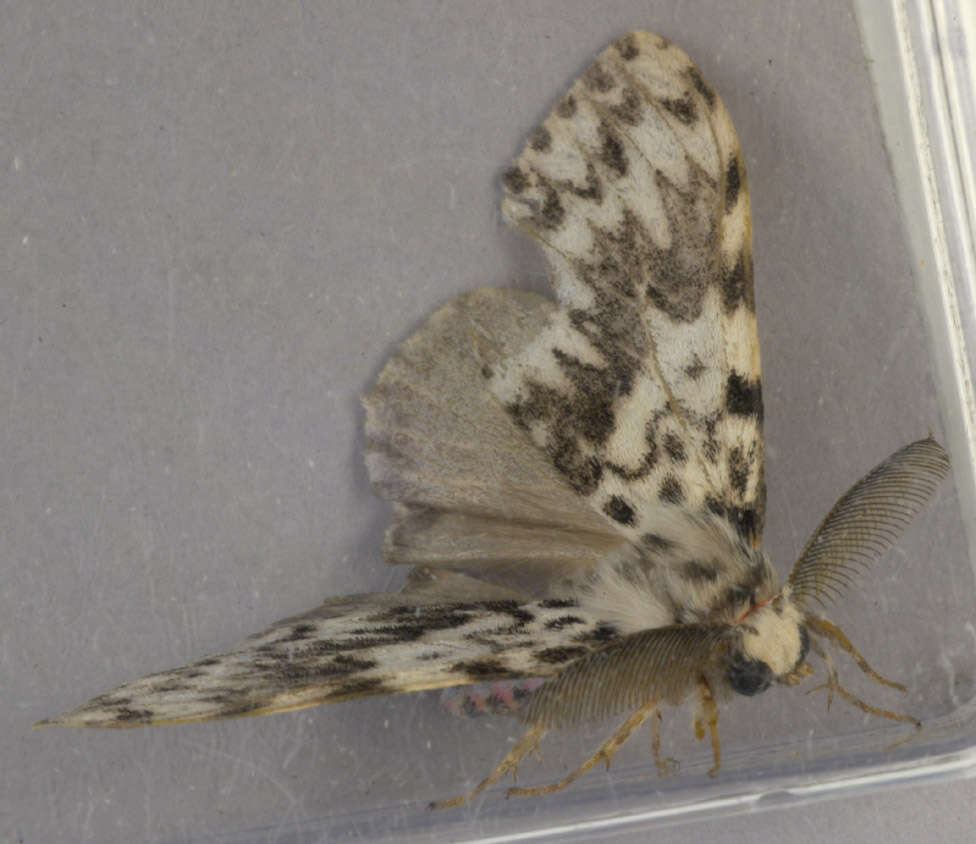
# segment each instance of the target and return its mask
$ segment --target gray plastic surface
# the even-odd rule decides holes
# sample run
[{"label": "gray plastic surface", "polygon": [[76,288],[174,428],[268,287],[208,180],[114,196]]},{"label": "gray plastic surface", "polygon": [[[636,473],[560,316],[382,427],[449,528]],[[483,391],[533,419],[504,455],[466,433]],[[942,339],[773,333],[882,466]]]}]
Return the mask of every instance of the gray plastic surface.
[{"label": "gray plastic surface", "polygon": [[[902,444],[942,428],[930,349],[868,70],[853,13],[847,3],[559,1],[517,3],[140,4],[13,3],[0,21],[3,275],[0,322],[3,585],[0,838],[13,841],[295,841],[509,837],[555,827],[583,836],[622,835],[625,820],[678,820],[707,800],[715,813],[795,802],[790,791],[843,776],[917,767],[936,753],[967,754],[976,669],[973,576],[954,486],[948,482],[903,540],[832,615],[879,670],[911,687],[906,698],[869,684],[845,661],[843,679],[874,702],[922,716],[928,731],[896,751],[884,749],[906,731],[800,689],[781,689],[723,708],[720,724],[727,767],[708,780],[708,751],[694,742],[683,710],[665,716],[665,750],[683,764],[679,777],[657,780],[644,734],[619,753],[609,774],[595,770],[566,793],[535,801],[504,801],[502,789],[455,813],[427,813],[426,801],[455,793],[492,768],[519,730],[510,720],[457,720],[441,711],[436,694],[361,701],[259,719],[122,732],[30,731],[30,725],[126,680],[211,653],[332,594],[396,588],[402,577],[378,558],[389,507],[371,495],[363,468],[360,396],[390,353],[439,303],[488,283],[545,288],[544,269],[534,247],[500,222],[498,176],[551,104],[606,43],[634,27],[659,31],[687,50],[722,96],[736,124],[750,176],[766,410],[768,508],[765,547],[784,573],[822,515],[855,478]],[[525,783],[553,780],[590,752],[609,727],[554,736],[521,772]],[[761,840],[794,819],[804,829],[815,809],[686,827]],[[851,821],[836,837],[887,828],[847,800]]]}]

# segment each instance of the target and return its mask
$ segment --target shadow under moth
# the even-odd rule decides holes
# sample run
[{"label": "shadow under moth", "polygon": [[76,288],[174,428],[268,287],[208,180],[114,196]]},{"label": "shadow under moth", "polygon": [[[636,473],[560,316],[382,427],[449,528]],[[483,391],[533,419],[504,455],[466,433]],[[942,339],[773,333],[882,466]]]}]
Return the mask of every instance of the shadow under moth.
[{"label": "shadow under moth", "polygon": [[626,715],[626,719],[584,763],[555,784],[508,790],[525,796],[556,791],[614,752],[649,718],[658,769],[660,707],[694,699],[696,735],[709,733],[718,770],[717,702],[731,694],[755,695],[775,683],[795,684],[811,673],[809,653],[824,661],[827,689],[870,714],[918,725],[918,720],[867,704],[839,684],[828,646],[846,653],[875,681],[901,689],[875,672],[838,628],[811,610],[836,598],[859,572],[888,549],[950,469],[946,453],[931,437],[907,445],[876,466],[843,495],[816,530],[783,585],[759,547],[765,500],[760,365],[754,301],[749,202],[743,159],[731,121],[720,99],[685,53],[660,36],[635,31],[609,46],[560,99],[503,178],[505,219],[539,242],[548,261],[555,300],[517,289],[476,289],[441,308],[394,353],[365,399],[366,461],[374,488],[395,505],[383,549],[387,562],[412,566],[402,591],[334,598],[305,614],[280,621],[232,651],[128,683],[40,726],[116,727],[198,721],[285,711],[363,696],[535,678],[516,713],[526,731],[490,775],[468,793],[432,805],[458,806],[515,768],[549,730]]}]

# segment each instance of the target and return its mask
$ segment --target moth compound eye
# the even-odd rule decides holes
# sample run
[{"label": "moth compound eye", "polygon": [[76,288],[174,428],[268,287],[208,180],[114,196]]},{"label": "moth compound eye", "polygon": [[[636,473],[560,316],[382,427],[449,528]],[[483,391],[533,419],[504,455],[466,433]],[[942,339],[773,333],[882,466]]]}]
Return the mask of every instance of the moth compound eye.
[{"label": "moth compound eye", "polygon": [[799,628],[801,643],[800,653],[795,666],[798,666],[804,662],[808,653],[810,645],[810,640],[808,632],[804,625],[800,625]]},{"label": "moth compound eye", "polygon": [[773,674],[769,666],[764,662],[760,660],[749,659],[740,653],[736,653],[731,660],[728,670],[727,678],[733,690],[745,696],[752,696],[766,690],[772,682]]}]

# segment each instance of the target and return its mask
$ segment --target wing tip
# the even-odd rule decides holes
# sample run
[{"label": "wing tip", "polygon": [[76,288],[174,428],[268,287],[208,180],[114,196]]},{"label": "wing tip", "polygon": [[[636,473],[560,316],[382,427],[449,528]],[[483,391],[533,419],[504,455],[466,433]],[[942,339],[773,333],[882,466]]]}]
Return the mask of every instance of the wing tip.
[{"label": "wing tip", "polygon": [[69,728],[141,726],[139,722],[129,724],[115,720],[101,719],[92,717],[93,713],[89,713],[87,718],[84,707],[55,717],[39,720],[32,725],[32,730],[37,730],[62,727]]}]

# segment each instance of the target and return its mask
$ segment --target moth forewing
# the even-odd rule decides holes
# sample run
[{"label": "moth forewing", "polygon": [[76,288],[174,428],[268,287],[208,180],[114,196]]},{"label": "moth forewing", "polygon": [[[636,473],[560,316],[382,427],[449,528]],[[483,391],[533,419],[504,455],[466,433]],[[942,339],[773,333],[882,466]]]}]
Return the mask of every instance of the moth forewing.
[{"label": "moth forewing", "polygon": [[762,382],[755,314],[749,197],[743,159],[732,122],[721,100],[686,54],[661,36],[635,31],[607,47],[556,104],[503,177],[502,216],[539,242],[549,263],[556,300],[511,289],[475,290],[440,308],[393,354],[365,399],[366,465],[376,492],[394,502],[394,517],[382,548],[388,563],[413,565],[402,592],[339,597],[302,616],[285,619],[228,653],[135,681],[39,726],[130,726],[276,712],[367,695],[452,687],[480,680],[544,678],[519,715],[528,729],[491,774],[472,790],[438,806],[461,804],[515,769],[549,730],[626,714],[627,718],[578,768],[554,784],[511,791],[523,795],[555,792],[613,753],[650,717],[658,771],[669,769],[660,757],[659,708],[694,699],[696,735],[711,734],[714,770],[720,765],[717,703],[731,694],[755,695],[777,681],[793,684],[808,673],[807,648],[827,659],[828,687],[871,714],[909,720],[865,703],[840,686],[824,641],[851,655],[863,670],[880,679],[836,626],[809,613],[808,601],[829,597],[890,544],[949,469],[944,451],[930,438],[896,452],[843,496],[812,538],[782,590],[759,545],[765,512]]},{"label": "moth forewing", "polygon": [[553,600],[523,603],[512,600],[447,601],[438,593],[433,604],[423,591],[358,596],[330,601],[316,610],[278,622],[231,651],[127,683],[59,717],[39,722],[36,726],[127,727],[191,722],[280,712],[366,696],[451,687],[478,680],[551,676],[573,659],[601,646],[605,637],[604,622],[573,607],[571,646],[559,639],[546,648],[552,630],[569,623],[566,602]]}]

